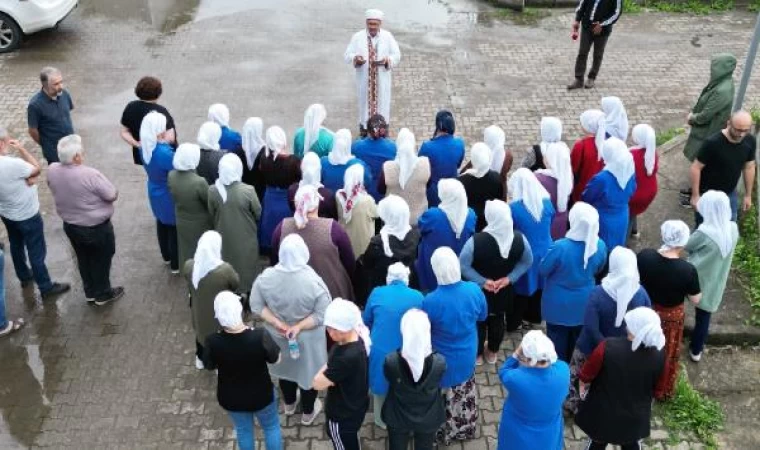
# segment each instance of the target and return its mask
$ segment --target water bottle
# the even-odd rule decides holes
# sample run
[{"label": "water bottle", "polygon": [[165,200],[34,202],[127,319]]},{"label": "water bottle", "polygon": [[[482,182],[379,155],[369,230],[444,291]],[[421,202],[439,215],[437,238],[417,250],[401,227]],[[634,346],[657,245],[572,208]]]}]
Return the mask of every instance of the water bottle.
[{"label": "water bottle", "polygon": [[295,360],[300,358],[300,350],[299,345],[294,335],[288,335],[288,346],[290,357]]}]

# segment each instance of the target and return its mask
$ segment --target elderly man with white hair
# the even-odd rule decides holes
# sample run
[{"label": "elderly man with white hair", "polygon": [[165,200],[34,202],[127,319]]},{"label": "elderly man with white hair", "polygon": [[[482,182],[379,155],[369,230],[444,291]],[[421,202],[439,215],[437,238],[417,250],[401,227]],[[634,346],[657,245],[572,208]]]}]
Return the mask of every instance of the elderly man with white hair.
[{"label": "elderly man with white hair", "polygon": [[381,28],[384,15],[382,11],[375,9],[369,9],[365,11],[366,28],[354,34],[344,54],[345,62],[355,67],[358,105],[358,122],[361,136],[367,135],[364,126],[372,115],[380,114],[390,123],[391,91],[392,85],[391,72],[400,63],[401,55],[398,44],[391,33]]},{"label": "elderly man with white hair", "polygon": [[98,307],[123,297],[124,287],[112,287],[110,279],[111,262],[115,252],[115,237],[111,217],[114,211],[113,203],[118,199],[118,191],[110,181],[97,169],[84,165],[84,153],[81,136],[73,134],[62,138],[58,143],[58,158],[60,162],[51,164],[47,174],[48,184],[54,199],[57,212],[63,221],[63,228],[75,252],[86,298]]}]

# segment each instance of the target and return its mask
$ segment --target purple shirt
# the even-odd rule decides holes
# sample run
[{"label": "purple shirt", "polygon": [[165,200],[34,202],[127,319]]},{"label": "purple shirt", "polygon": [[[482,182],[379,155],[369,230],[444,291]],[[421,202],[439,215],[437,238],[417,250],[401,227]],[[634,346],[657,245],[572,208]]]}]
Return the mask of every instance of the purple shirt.
[{"label": "purple shirt", "polygon": [[65,223],[81,226],[92,226],[99,225],[112,217],[114,211],[113,202],[118,198],[118,192],[111,182],[101,173],[96,169],[82,165],[64,165],[60,163],[53,163],[48,167],[47,180],[53,196],[58,214]]},{"label": "purple shirt", "polygon": [[563,212],[559,212],[557,208],[557,180],[550,176],[540,173],[535,173],[535,175],[538,180],[547,191],[549,193],[552,204],[554,206],[556,213],[552,221],[551,230],[551,236],[554,241],[565,237],[569,225],[568,220],[569,209]]}]

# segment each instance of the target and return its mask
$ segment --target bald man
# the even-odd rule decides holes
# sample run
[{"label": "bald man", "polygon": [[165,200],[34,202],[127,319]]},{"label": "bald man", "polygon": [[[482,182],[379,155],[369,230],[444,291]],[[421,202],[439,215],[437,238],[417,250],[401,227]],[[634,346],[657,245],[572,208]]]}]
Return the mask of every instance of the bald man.
[{"label": "bald man", "polygon": [[[690,168],[690,172],[692,191],[691,204],[695,209],[701,194],[709,190],[717,190],[726,193],[730,199],[732,214],[732,220],[736,222],[738,206],[736,187],[742,172],[744,176],[745,193],[742,204],[742,210],[747,211],[751,207],[753,187],[755,176],[755,164],[756,142],[755,137],[751,135],[752,119],[749,113],[745,111],[738,111],[732,115],[725,128],[709,137],[704,142]],[[697,226],[702,222],[701,216],[695,212]]]}]

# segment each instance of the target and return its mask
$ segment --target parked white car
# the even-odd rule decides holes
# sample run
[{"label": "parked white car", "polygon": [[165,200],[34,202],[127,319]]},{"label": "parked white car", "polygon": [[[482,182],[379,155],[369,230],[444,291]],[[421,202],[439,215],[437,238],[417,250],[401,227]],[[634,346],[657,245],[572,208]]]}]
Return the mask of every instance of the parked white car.
[{"label": "parked white car", "polygon": [[24,35],[28,35],[42,30],[56,27],[78,4],[78,0],[0,0],[0,53],[10,52],[18,48]]}]

